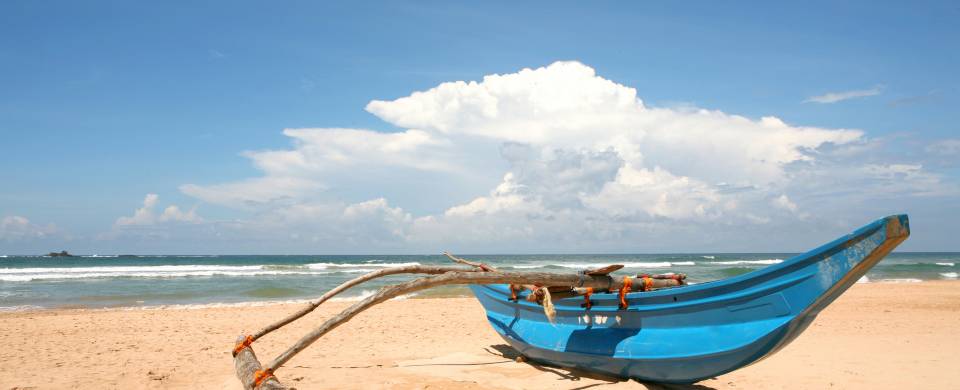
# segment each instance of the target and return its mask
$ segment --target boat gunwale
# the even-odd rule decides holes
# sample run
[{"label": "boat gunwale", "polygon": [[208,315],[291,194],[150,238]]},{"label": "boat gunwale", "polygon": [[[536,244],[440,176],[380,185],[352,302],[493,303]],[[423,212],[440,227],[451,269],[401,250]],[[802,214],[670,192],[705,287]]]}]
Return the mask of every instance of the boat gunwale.
[{"label": "boat gunwale", "polygon": [[[632,292],[627,294],[628,306],[634,309],[638,306],[654,306],[675,307],[681,299],[690,302],[719,295],[729,294],[729,292],[718,293],[718,289],[740,290],[751,287],[742,284],[759,284],[828,258],[879,232],[884,232],[883,228],[889,224],[891,219],[905,220],[906,214],[897,214],[878,219],[854,231],[808,251],[791,257],[778,264],[774,264],[739,275],[727,278],[689,285],[672,287],[645,292]],[[558,308],[579,305],[582,298],[571,297],[554,300]],[[592,295],[596,301],[603,301],[616,298],[617,292],[599,292]],[[505,285],[487,285],[499,293],[504,294]],[[523,301],[517,301],[521,306],[540,307],[535,304]],[[656,300],[670,297],[671,301],[657,302],[643,302]],[[613,305],[597,303],[594,307],[608,307]],[[888,240],[895,237],[884,237]]]}]

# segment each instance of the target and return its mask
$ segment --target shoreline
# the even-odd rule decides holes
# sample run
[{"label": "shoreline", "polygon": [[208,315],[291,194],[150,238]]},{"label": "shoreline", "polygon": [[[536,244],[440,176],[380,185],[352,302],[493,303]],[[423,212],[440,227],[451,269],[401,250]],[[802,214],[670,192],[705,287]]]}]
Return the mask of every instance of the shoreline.
[{"label": "shoreline", "polygon": [[[106,309],[62,309],[0,313],[0,328],[15,330],[0,333],[0,341],[9,347],[0,351],[0,388],[58,388],[79,387],[134,388],[238,388],[229,351],[238,334],[251,332],[303,306],[296,304],[276,304],[253,307],[185,308],[154,310]],[[490,327],[478,302],[472,298],[431,298],[388,301],[356,317],[353,321],[331,332],[276,373],[283,383],[302,389],[327,388],[564,388],[664,388],[657,385],[601,378],[563,369],[513,361],[516,354]],[[960,284],[948,280],[922,283],[857,284],[826,308],[804,334],[783,350],[749,367],[695,385],[700,389],[785,388],[910,388],[919,383],[931,388],[949,388],[960,380],[954,369],[960,362],[960,340],[955,335],[960,326]],[[270,359],[316,325],[351,304],[343,301],[326,303],[309,316],[258,341],[253,347],[262,360]]]},{"label": "shoreline", "polygon": [[[180,303],[141,305],[132,306],[124,305],[101,307],[85,307],[77,305],[69,305],[54,307],[47,307],[31,305],[23,305],[24,308],[0,307],[0,314],[54,311],[99,311],[122,310],[129,311],[142,310],[146,311],[161,310],[199,310],[211,308],[236,308],[293,305],[300,305],[305,304],[323,295],[319,293],[316,297],[279,300],[257,300],[234,302]],[[858,281],[856,285],[871,284],[902,284],[907,285],[933,283],[953,283],[960,282],[960,279],[950,278],[926,280],[911,278],[887,279]],[[460,293],[451,295],[435,294],[422,295],[417,292],[411,295],[394,298],[391,300],[424,299],[442,299],[473,298],[472,294],[464,294]],[[338,296],[333,298],[328,302],[355,302],[363,299],[373,294],[376,290],[363,290],[362,295],[346,296]]]},{"label": "shoreline", "polygon": [[[202,259],[159,257],[117,258],[73,258],[38,261],[28,258],[4,258],[0,265],[0,312],[79,308],[130,308],[185,305],[206,307],[261,305],[265,302],[294,302],[316,298],[322,293],[360,275],[379,269],[404,265],[451,265],[449,258],[437,256],[233,256]],[[683,272],[690,283],[705,283],[734,277],[784,262],[787,254],[686,255],[637,255],[596,255],[531,256],[525,255],[486,256],[481,259],[495,266],[519,271],[572,272],[599,264],[623,264],[625,274]],[[957,280],[960,257],[959,253],[941,254],[892,253],[866,273],[870,282],[888,283],[912,281]],[[337,297],[349,299],[371,293],[387,284],[410,279],[414,275],[399,275],[371,281]],[[416,298],[427,296],[473,296],[463,286],[446,286],[417,292]]]}]

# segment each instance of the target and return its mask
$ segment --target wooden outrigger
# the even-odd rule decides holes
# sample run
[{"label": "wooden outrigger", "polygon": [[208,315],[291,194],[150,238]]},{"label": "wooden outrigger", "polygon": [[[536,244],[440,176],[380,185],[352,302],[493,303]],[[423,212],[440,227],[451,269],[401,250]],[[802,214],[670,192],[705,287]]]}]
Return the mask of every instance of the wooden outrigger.
[{"label": "wooden outrigger", "polygon": [[[375,271],[342,284],[295,313],[255,333],[238,339],[234,352],[235,369],[245,389],[284,389],[273,373],[303,349],[368,308],[398,296],[444,285],[469,285],[484,307],[495,330],[522,355],[543,363],[646,381],[676,383],[691,383],[740,368],[772,354],[798,336],[824,308],[910,235],[906,214],[880,219],[846,236],[775,265],[732,278],[685,287],[683,275],[619,276],[609,274],[623,267],[616,265],[570,274],[535,272],[504,272],[482,263],[469,261],[447,254],[450,259],[467,266],[406,266]],[[420,274],[429,275],[383,288],[332,317],[269,362],[262,366],[250,346],[255,340],[311,312],[323,302],[353,286],[380,277],[399,274]],[[600,317],[615,321],[597,321]]]}]

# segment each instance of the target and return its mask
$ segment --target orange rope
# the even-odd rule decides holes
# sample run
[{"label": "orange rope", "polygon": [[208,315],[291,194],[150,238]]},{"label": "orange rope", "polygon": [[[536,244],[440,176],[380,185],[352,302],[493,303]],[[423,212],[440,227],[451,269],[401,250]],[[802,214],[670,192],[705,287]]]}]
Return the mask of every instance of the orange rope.
[{"label": "orange rope", "polygon": [[264,370],[259,370],[255,372],[254,377],[254,381],[253,388],[258,388],[261,383],[269,378],[274,376],[271,369],[266,369]]},{"label": "orange rope", "polygon": [[619,299],[620,303],[619,308],[622,310],[628,309],[627,308],[626,294],[631,291],[632,281],[631,277],[624,276],[623,281],[623,285],[619,291]]},{"label": "orange rope", "polygon": [[250,346],[254,341],[253,337],[251,335],[247,335],[243,341],[236,344],[232,354],[235,357],[244,349]]},{"label": "orange rope", "polygon": [[642,291],[649,291],[653,289],[653,287],[654,279],[649,277],[643,277],[643,281],[644,285],[643,286]]},{"label": "orange rope", "polygon": [[509,287],[511,295],[510,300],[516,302],[518,299],[517,295],[518,289],[515,285],[511,284],[510,283]]},{"label": "orange rope", "polygon": [[594,291],[595,290],[591,287],[587,287],[584,294],[584,298],[585,302],[584,305],[585,309],[589,310],[592,306],[592,304],[590,300],[590,297]]}]

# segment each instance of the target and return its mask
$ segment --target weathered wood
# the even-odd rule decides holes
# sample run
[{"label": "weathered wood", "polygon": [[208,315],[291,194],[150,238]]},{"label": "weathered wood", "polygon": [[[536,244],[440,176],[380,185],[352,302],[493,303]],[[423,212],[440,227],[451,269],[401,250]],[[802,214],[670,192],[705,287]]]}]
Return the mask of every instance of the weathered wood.
[{"label": "weathered wood", "polygon": [[[330,291],[297,312],[260,330],[251,337],[255,340],[311,312],[324,302],[349,288],[370,280],[384,276],[409,273],[433,275],[382,288],[376,293],[354,304],[306,335],[268,364],[262,367],[251,348],[244,348],[235,358],[235,368],[246,389],[252,388],[257,370],[265,369],[274,372],[298,353],[332,330],[373,306],[395,297],[438,286],[456,284],[487,284],[506,283],[534,291],[527,297],[540,301],[539,297],[549,291],[556,291],[571,295],[590,287],[598,291],[618,291],[623,285],[624,276],[614,277],[607,274],[623,266],[614,265],[578,274],[560,274],[540,272],[501,272],[486,264],[463,259],[444,252],[454,262],[468,265],[474,268],[435,266],[410,266],[387,268],[369,273],[344,283]],[[259,389],[280,389],[284,387],[272,376],[260,385]],[[655,280],[655,287],[667,283],[680,283],[674,280]],[[641,284],[633,283],[631,291],[642,290]],[[547,308],[548,317],[551,310]],[[242,336],[238,342],[244,341]]]},{"label": "weathered wood", "polygon": [[336,316],[327,320],[323,324],[306,335],[268,364],[265,366],[274,371],[298,353],[313,343],[328,332],[348,321],[361,312],[373,306],[398,296],[438,286],[456,284],[496,284],[500,283],[519,284],[539,284],[545,286],[575,286],[592,287],[599,289],[618,290],[623,284],[623,277],[600,276],[535,272],[449,272],[444,274],[415,279],[407,282],[381,288],[378,292],[349,307]]},{"label": "weathered wood", "polygon": [[[544,292],[537,286],[532,284],[520,285],[515,285],[511,284],[510,288],[519,292],[521,291],[528,290],[534,292],[526,297],[528,301],[541,303],[543,302]],[[446,251],[442,253],[455,262],[469,265],[480,268],[485,271],[499,272],[499,270],[484,263],[469,260],[458,257]],[[550,286],[547,291],[560,291],[567,286]]]},{"label": "weathered wood", "polygon": [[[254,389],[254,374],[262,368],[251,346],[242,350],[234,357],[235,369],[238,376],[245,390],[250,390]],[[262,381],[260,385],[257,389],[262,390],[283,390],[287,389],[273,376]],[[237,341],[239,343],[243,341],[245,336],[241,335]]]},{"label": "weathered wood", "polygon": [[459,263],[469,265],[474,267],[479,268],[484,271],[493,272],[497,272],[498,270],[491,266],[484,263],[468,260],[455,256],[448,252],[443,252],[443,254],[453,261]]},{"label": "weathered wood", "polygon": [[323,303],[346,290],[359,284],[375,279],[391,275],[404,274],[441,274],[449,272],[474,272],[478,269],[449,266],[433,266],[411,265],[396,267],[386,268],[368,273],[348,281],[327,292],[319,298],[310,302],[302,309],[286,317],[263,328],[252,335],[253,340],[257,340],[265,335],[298,319],[313,311]]},{"label": "weathered wood", "polygon": [[606,275],[613,272],[623,268],[625,266],[621,264],[615,264],[595,269],[586,270],[585,273],[589,275]]},{"label": "weathered wood", "polygon": [[[684,285],[680,282],[676,280],[670,279],[653,279],[653,283],[652,290],[654,290],[672,287],[676,287]],[[569,290],[573,295],[584,295],[587,289],[575,287]],[[631,292],[638,291],[642,291],[640,284],[635,278],[631,287]],[[601,291],[595,289],[593,293],[597,293]]]}]

